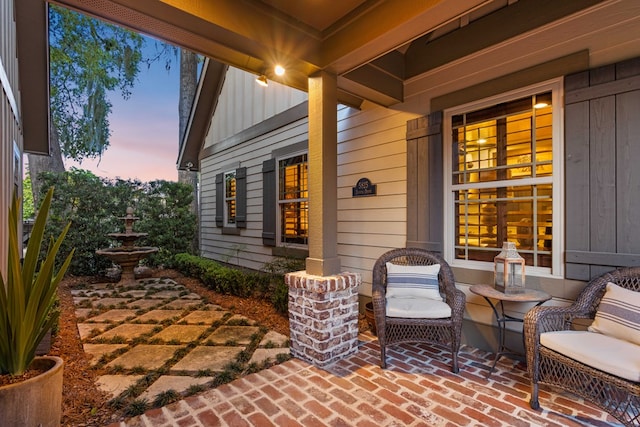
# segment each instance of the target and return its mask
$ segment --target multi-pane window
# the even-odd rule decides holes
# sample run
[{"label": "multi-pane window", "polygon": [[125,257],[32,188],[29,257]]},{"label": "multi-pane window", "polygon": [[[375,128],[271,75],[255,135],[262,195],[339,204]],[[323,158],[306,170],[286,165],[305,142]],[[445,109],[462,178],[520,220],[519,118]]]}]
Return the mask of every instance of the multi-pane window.
[{"label": "multi-pane window", "polygon": [[224,222],[226,226],[234,226],[236,223],[236,170],[229,172],[224,173],[224,198],[225,202],[224,217]]},{"label": "multi-pane window", "polygon": [[453,207],[453,255],[455,259],[474,261],[493,261],[505,241],[515,242],[519,253],[525,258],[527,266],[552,268],[553,218],[553,154],[554,142],[552,91],[547,91],[451,116],[451,187]]},{"label": "multi-pane window", "polygon": [[278,197],[280,228],[280,244],[297,244],[306,245],[308,242],[308,171],[307,154],[306,153],[278,160]]}]

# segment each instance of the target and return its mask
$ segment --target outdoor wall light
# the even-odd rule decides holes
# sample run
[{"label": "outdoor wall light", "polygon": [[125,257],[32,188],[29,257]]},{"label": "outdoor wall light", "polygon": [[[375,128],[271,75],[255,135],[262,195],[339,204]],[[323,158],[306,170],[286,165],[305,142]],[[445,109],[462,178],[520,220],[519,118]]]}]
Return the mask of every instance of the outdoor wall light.
[{"label": "outdoor wall light", "polygon": [[256,78],[256,82],[260,85],[264,87],[267,87],[268,85],[268,81],[266,76],[264,75],[260,75],[260,76]]},{"label": "outdoor wall light", "polygon": [[552,102],[551,95],[550,93],[543,93],[545,94],[540,94],[535,96],[535,100],[534,107],[535,109],[539,109],[544,108],[550,106]]}]

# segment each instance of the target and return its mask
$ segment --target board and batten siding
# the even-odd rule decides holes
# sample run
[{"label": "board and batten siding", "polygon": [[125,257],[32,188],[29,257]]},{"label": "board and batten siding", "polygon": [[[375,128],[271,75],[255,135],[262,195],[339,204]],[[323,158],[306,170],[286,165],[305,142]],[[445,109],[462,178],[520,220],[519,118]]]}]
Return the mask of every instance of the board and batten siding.
[{"label": "board and batten siding", "polygon": [[640,199],[637,194],[640,187],[640,90],[640,57],[630,60],[567,76],[565,81],[566,198],[566,278],[586,281],[615,267],[640,265]]},{"label": "board and batten siding", "polygon": [[[342,270],[362,274],[362,283],[359,294],[371,297],[372,268],[377,258],[391,248],[406,247],[406,209],[407,195],[406,123],[417,115],[364,103],[360,110],[342,106],[338,109],[338,204],[337,241]],[[352,190],[360,178],[367,178],[376,186],[377,194],[373,196],[353,197]]]},{"label": "board and batten siding", "polygon": [[18,66],[16,44],[16,25],[14,19],[15,13],[13,1],[1,1],[0,6],[0,85],[2,89],[0,95],[0,225],[0,270],[4,276],[6,269],[8,235],[7,231],[8,210],[14,188],[21,194],[22,152],[22,136],[20,112],[20,94],[18,80]]},{"label": "board and batten siding", "polygon": [[205,143],[205,148],[241,132],[263,121],[307,100],[307,93],[270,81],[268,87],[262,87],[255,82],[256,76],[233,67],[229,67]]}]

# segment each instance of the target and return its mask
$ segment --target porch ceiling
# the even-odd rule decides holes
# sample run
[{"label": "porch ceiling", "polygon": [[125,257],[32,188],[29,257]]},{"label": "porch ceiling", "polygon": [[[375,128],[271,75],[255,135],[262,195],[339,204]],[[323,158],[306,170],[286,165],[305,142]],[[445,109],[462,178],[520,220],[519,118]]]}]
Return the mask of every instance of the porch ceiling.
[{"label": "porch ceiling", "polygon": [[[124,26],[200,53],[218,62],[257,74],[264,74],[271,80],[306,91],[309,76],[323,69],[338,75],[338,100],[346,105],[359,106],[365,99],[386,107],[403,102],[406,81],[429,70],[588,7],[605,0],[441,0],[408,1],[404,0],[312,0],[305,1],[267,0],[48,0],[56,3]],[[288,70],[284,76],[278,77],[272,72],[275,64],[282,64]],[[47,0],[20,0],[24,5],[38,3],[40,8]],[[26,21],[22,24],[32,33],[34,27]],[[25,138],[25,149],[34,148],[29,140]],[[21,69],[31,69],[30,64],[20,65]],[[43,103],[43,98],[26,102]],[[31,60],[22,54],[21,62]],[[24,51],[35,51],[26,46]]]},{"label": "porch ceiling", "polygon": [[[183,0],[54,0],[54,2],[106,19],[184,47],[226,64],[257,74],[264,74],[270,79],[306,91],[309,76],[320,70],[326,70],[337,74],[341,102],[352,105],[366,99],[385,106],[389,106],[403,101],[404,80],[432,68],[436,64],[496,42],[594,4],[600,0],[567,0],[562,2],[539,0],[428,0],[418,2],[402,0],[312,0],[303,2],[283,0],[227,0],[205,1]],[[288,70],[283,77],[274,76],[274,64],[281,64]],[[447,38],[464,28],[464,46],[460,46],[460,37]],[[493,23],[478,25],[493,13]],[[532,9],[536,19],[530,19]]]}]

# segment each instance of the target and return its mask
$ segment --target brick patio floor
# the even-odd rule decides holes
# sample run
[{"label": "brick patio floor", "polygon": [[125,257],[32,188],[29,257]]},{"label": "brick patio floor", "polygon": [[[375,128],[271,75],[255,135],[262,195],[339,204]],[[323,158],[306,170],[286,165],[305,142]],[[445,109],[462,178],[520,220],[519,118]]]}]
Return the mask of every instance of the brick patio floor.
[{"label": "brick patio floor", "polygon": [[531,410],[528,404],[529,384],[523,364],[502,357],[490,379],[485,376],[493,354],[463,345],[460,356],[460,374],[450,373],[446,351],[425,345],[401,345],[388,352],[388,370],[379,368],[379,351],[376,339],[368,334],[361,334],[359,352],[324,369],[319,369],[297,358],[236,380],[230,383],[184,399],[164,407],[151,410],[142,415],[111,426],[230,426],[234,427],[251,426],[475,426],[619,426],[614,419],[575,396],[541,386],[540,401],[542,409],[538,411]]}]

